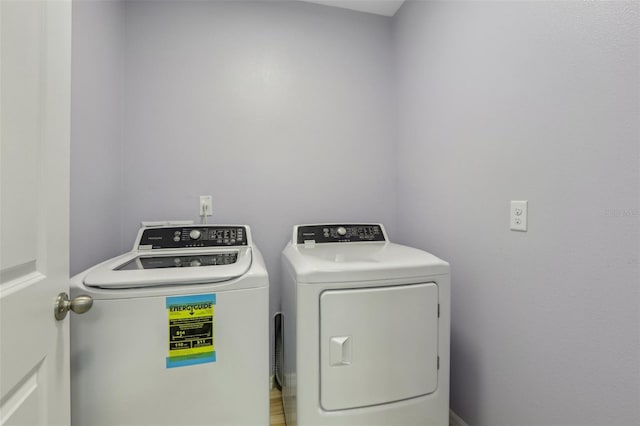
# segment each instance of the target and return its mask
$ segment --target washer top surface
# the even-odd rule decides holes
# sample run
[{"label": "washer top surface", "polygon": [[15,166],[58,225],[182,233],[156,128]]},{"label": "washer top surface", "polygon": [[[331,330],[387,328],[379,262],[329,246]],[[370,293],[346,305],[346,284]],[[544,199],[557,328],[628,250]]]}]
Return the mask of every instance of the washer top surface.
[{"label": "washer top surface", "polygon": [[424,277],[449,273],[449,264],[429,253],[415,248],[389,242],[382,224],[356,224],[321,224],[319,225],[299,225],[294,228],[294,242],[290,242],[283,252],[284,260],[289,263],[298,283],[323,283],[399,279]]},{"label": "washer top surface", "polygon": [[252,265],[253,250],[249,227],[244,225],[201,225],[142,227],[139,232],[133,249],[129,252],[98,265],[84,276],[83,282],[86,286],[107,289],[120,289],[154,287],[173,285],[209,283],[228,281],[246,274]]}]

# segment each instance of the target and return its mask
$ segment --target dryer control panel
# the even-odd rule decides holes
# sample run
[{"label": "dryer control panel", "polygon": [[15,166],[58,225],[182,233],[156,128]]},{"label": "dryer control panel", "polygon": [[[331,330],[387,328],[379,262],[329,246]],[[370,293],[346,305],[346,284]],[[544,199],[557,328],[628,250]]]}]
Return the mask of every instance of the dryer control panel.
[{"label": "dryer control panel", "polygon": [[387,239],[382,226],[378,224],[320,224],[316,225],[301,225],[297,226],[296,244],[303,244],[310,241],[317,243],[339,243],[362,242],[385,242]]},{"label": "dryer control panel", "polygon": [[188,226],[170,226],[143,228],[136,246],[138,250],[163,249],[200,248],[213,247],[247,246],[249,237],[247,228],[243,226],[194,225]]}]

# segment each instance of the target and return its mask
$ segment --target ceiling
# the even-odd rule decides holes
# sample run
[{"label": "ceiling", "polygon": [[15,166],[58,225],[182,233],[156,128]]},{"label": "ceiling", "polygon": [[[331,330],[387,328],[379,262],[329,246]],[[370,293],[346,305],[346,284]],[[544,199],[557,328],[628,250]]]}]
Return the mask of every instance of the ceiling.
[{"label": "ceiling", "polygon": [[306,2],[348,9],[363,12],[371,13],[386,16],[393,16],[401,6],[405,0],[300,0]]}]

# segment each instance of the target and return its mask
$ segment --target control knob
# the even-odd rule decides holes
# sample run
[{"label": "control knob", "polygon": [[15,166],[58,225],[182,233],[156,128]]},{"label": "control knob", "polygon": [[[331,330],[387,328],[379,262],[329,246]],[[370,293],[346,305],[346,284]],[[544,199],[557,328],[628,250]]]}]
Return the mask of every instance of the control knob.
[{"label": "control knob", "polygon": [[190,231],[189,235],[192,240],[198,240],[201,236],[201,231],[196,229]]},{"label": "control knob", "polygon": [[345,236],[347,232],[346,228],[344,227],[338,227],[337,230],[337,234],[341,236]]}]

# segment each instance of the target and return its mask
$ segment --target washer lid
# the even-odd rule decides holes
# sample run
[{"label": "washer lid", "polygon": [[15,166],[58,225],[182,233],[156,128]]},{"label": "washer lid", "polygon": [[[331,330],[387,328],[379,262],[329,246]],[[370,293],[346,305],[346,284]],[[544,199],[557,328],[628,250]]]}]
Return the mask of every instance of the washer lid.
[{"label": "washer lid", "polygon": [[340,243],[326,244],[321,244],[310,246],[288,244],[283,253],[284,258],[291,264],[298,283],[320,283],[396,279],[431,276],[449,273],[449,264],[427,252],[417,249],[393,243],[375,243],[344,244]]},{"label": "washer lid", "polygon": [[180,250],[164,251],[160,253],[137,251],[133,251],[104,263],[87,274],[84,279],[84,285],[109,289],[135,288],[210,283],[232,280],[247,273],[252,263],[252,251],[251,247],[226,248],[201,250]]}]

